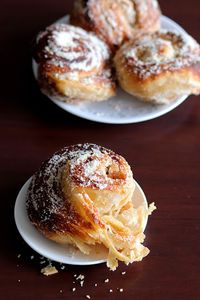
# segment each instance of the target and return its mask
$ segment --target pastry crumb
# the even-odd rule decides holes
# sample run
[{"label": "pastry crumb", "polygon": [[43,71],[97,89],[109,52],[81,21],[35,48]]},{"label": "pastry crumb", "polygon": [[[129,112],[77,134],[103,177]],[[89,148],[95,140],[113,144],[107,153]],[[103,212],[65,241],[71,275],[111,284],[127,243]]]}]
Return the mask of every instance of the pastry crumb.
[{"label": "pastry crumb", "polygon": [[88,299],[91,299],[90,295],[86,295],[87,300]]},{"label": "pastry crumb", "polygon": [[72,292],[76,291],[76,288],[72,288]]},{"label": "pastry crumb", "polygon": [[123,288],[119,288],[121,289],[118,291],[123,292]]},{"label": "pastry crumb", "polygon": [[108,277],[107,279],[104,280],[105,283],[108,283],[109,281]]},{"label": "pastry crumb", "polygon": [[111,289],[108,291],[111,293],[114,291]]},{"label": "pastry crumb", "polygon": [[78,279],[83,280],[85,278],[84,275],[80,274],[76,279],[77,281]]},{"label": "pastry crumb", "polygon": [[60,268],[62,269],[60,270],[64,270],[65,268],[65,266],[63,264]]},{"label": "pastry crumb", "polygon": [[79,281],[81,287],[83,287],[84,281],[85,276],[81,274],[77,276],[76,279],[78,281]]},{"label": "pastry crumb", "polygon": [[83,279],[81,282],[80,280],[80,286],[83,287],[84,281]]},{"label": "pastry crumb", "polygon": [[97,284],[97,283],[95,283],[94,285],[96,288]]},{"label": "pastry crumb", "polygon": [[124,275],[126,274],[126,273],[125,271],[120,274]]},{"label": "pastry crumb", "polygon": [[41,273],[46,276],[52,275],[58,273],[58,270],[53,266],[50,265],[46,266],[47,267],[41,269]]}]

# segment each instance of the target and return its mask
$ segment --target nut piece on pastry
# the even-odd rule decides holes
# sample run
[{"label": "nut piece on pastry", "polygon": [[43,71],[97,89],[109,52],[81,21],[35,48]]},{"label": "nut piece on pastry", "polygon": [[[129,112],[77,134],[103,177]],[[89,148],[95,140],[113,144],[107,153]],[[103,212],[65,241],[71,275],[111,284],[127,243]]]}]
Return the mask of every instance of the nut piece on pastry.
[{"label": "nut piece on pastry", "polygon": [[152,34],[148,34],[138,39],[126,43],[117,51],[114,61],[117,72],[118,81],[123,89],[130,94],[148,102],[153,102],[162,104],[166,104],[175,100],[180,96],[200,93],[200,48],[196,41],[189,36],[187,40],[182,36],[174,32],[168,32],[163,30]]},{"label": "nut piece on pastry", "polygon": [[50,159],[43,163],[40,169],[33,177],[29,189],[27,199],[27,209],[30,220],[36,227],[41,232],[49,239],[62,244],[72,244],[85,254],[89,254],[96,245],[102,245],[108,249],[107,266],[114,271],[118,265],[118,260],[122,261],[128,264],[135,261],[139,261],[149,253],[148,249],[142,245],[145,237],[143,231],[143,223],[154,208],[155,207],[146,208],[142,206],[138,208],[134,208],[132,200],[135,186],[135,182],[130,167],[124,158],[116,154],[112,151],[94,144],[80,144],[67,147],[55,153]]},{"label": "nut piece on pastry", "polygon": [[115,95],[116,86],[111,74],[112,72],[110,62],[110,51],[105,43],[92,33],[89,33],[82,29],[70,25],[62,24],[48,26],[45,31],[40,33],[37,38],[34,49],[34,58],[38,65],[37,72],[38,79],[42,92],[48,96],[55,96],[57,99],[62,101],[76,103],[88,101],[100,101],[105,100]]},{"label": "nut piece on pastry", "polygon": [[160,26],[160,18],[161,12],[157,0],[86,0],[75,0],[74,9],[71,18],[71,23],[78,26],[82,27],[87,30],[93,31],[107,42],[107,43],[112,49],[117,47],[124,41],[142,34],[159,30]]}]

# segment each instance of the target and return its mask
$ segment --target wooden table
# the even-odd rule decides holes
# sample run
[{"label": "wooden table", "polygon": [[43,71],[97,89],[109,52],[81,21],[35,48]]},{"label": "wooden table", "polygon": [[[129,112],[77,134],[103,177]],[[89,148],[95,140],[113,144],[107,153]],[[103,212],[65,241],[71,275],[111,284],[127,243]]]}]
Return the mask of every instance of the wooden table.
[{"label": "wooden table", "polygon": [[[1,236],[0,259],[0,300],[65,299],[83,299],[88,294],[94,299],[127,299],[144,300],[149,299],[170,300],[200,300],[200,172],[200,97],[191,97],[175,110],[164,116],[154,120],[138,124],[124,125],[114,125],[98,124],[75,117],[58,108],[40,93],[32,75],[30,47],[31,39],[39,30],[71,10],[71,1],[59,1],[43,0],[25,1],[21,0],[15,1],[2,0],[0,13],[1,47],[1,97],[1,141],[0,145],[1,157],[1,176],[0,181],[1,189],[0,220]],[[141,262],[126,267],[121,265],[116,272],[109,272],[104,264],[88,267],[67,266],[56,275],[47,277],[40,274],[41,260],[37,254],[23,242],[15,227],[13,216],[13,210],[16,196],[21,186],[33,173],[47,157],[62,146],[88,141],[96,143],[112,149],[126,157],[132,168],[136,179],[144,189],[149,202],[155,201],[158,209],[150,218],[146,232],[146,244],[151,250],[150,255]],[[200,0],[187,0],[167,1],[160,1],[164,14],[178,22],[200,42]],[[85,282],[83,288],[73,283],[73,274],[85,274]],[[109,277],[109,283],[103,282]],[[122,294],[117,288],[123,288]],[[76,285],[76,292],[71,291]],[[126,271],[125,276],[120,273]]]}]

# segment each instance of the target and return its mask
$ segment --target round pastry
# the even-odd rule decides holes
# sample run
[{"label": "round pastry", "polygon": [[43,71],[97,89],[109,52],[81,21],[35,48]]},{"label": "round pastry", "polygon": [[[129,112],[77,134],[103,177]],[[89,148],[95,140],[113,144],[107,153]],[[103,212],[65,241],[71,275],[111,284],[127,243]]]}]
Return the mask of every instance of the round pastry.
[{"label": "round pastry", "polygon": [[124,158],[110,150],[104,148],[93,144],[79,144],[64,148],[56,153],[42,165],[38,172],[33,177],[29,189],[27,199],[27,210],[29,218],[36,228],[48,238],[58,243],[65,244],[72,244],[85,254],[89,254],[95,246],[100,244],[104,246],[108,249],[108,253],[107,264],[110,269],[115,270],[118,264],[118,260],[123,261],[127,264],[134,261],[138,261],[148,254],[149,250],[142,245],[144,239],[143,228],[143,223],[149,213],[149,209],[142,206],[137,209],[133,207],[132,197],[134,192],[135,184],[130,167]]},{"label": "round pastry", "polygon": [[112,49],[120,45],[123,41],[140,35],[144,33],[151,32],[158,30],[160,26],[160,9],[157,0],[86,0],[75,0],[74,9],[71,18],[71,23],[80,26],[89,31],[93,31],[107,42],[107,43]]},{"label": "round pastry", "polygon": [[174,32],[168,32],[163,30],[152,34],[145,35],[139,39],[135,39],[124,44],[118,51],[115,56],[114,61],[117,72],[118,81],[123,89],[130,94],[148,102],[152,102],[164,104],[169,103],[184,95],[196,94],[200,93],[200,47],[189,35],[186,41],[184,37]]},{"label": "round pastry", "polygon": [[38,65],[37,74],[38,79],[42,92],[48,96],[55,96],[58,100],[75,103],[85,101],[100,101],[105,100],[115,95],[115,83],[112,77],[112,72],[110,62],[110,52],[106,44],[92,33],[89,33],[80,28],[64,24],[58,24],[47,27],[45,31],[40,33],[37,38],[34,49],[34,58]]}]

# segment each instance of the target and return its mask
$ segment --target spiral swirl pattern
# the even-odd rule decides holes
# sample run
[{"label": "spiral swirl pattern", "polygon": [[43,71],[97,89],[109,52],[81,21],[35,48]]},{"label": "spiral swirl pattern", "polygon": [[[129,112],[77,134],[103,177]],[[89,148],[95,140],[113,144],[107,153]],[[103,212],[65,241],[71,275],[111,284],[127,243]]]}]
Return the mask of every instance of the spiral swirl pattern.
[{"label": "spiral swirl pattern", "polygon": [[163,30],[150,35],[145,35],[141,38],[130,42],[126,44],[121,48],[120,52],[120,56],[123,60],[123,62],[131,72],[136,73],[139,77],[144,79],[152,75],[158,74],[165,71],[170,71],[177,70],[196,62],[199,60],[200,49],[198,44],[191,37],[188,41],[181,35],[174,32],[170,32]]},{"label": "spiral swirl pattern", "polygon": [[132,199],[135,185],[130,167],[124,158],[110,150],[104,148],[94,144],[79,144],[64,148],[53,155],[50,159],[45,162],[37,173],[33,177],[29,188],[27,200],[27,209],[30,220],[45,236],[59,243],[76,245],[83,253],[87,254],[91,251],[93,246],[102,245],[108,249],[107,264],[114,271],[118,264],[118,260],[124,261],[126,264],[140,260],[149,253],[148,249],[142,245],[144,239],[143,226],[144,221],[150,212],[149,209],[142,206],[134,209]]},{"label": "spiral swirl pattern", "polygon": [[[134,189],[134,184],[131,170],[124,158],[110,150],[94,144],[80,144],[67,147],[55,153],[50,159],[43,163],[40,169],[33,177],[29,189],[27,200],[27,208],[29,217],[39,230],[46,232],[54,232],[63,230],[67,233],[72,233],[73,224],[80,221],[80,216],[78,212],[81,206],[80,202],[76,208],[76,202],[80,201],[79,197],[84,197],[85,202],[89,197],[85,189],[89,188],[92,193],[96,195],[96,201],[94,198],[94,203],[100,201],[99,206],[99,212],[106,211],[105,206],[109,206],[108,211],[114,205],[118,204],[120,209],[120,190],[122,190],[122,199],[126,198],[126,203],[131,200]],[[93,217],[96,223],[103,225],[102,220],[97,220],[98,211],[90,206],[89,210],[94,212]],[[98,193],[109,193],[102,203],[98,198]],[[73,230],[73,234],[80,235],[81,228]],[[92,226],[82,222],[83,232],[85,227]],[[118,191],[119,195],[112,196]],[[78,192],[74,191],[78,188]],[[74,200],[76,197],[78,200]]]},{"label": "spiral swirl pattern", "polygon": [[120,186],[124,186],[132,188],[133,184],[132,172],[129,166],[123,157],[106,148],[93,144],[79,144],[77,145],[67,147],[57,152],[48,160],[43,164],[39,172],[33,177],[29,192],[30,201],[37,210],[37,203],[41,203],[41,196],[44,202],[48,199],[53,204],[46,206],[47,210],[52,205],[52,211],[55,203],[55,211],[60,207],[60,203],[64,202],[63,201],[60,187],[62,180],[66,181],[75,186],[87,187],[100,190],[113,190]]},{"label": "spiral swirl pattern", "polygon": [[108,48],[103,41],[91,33],[88,33],[80,28],[77,28],[73,26],[62,24],[57,24],[49,27],[43,32],[39,35],[37,39],[36,52],[35,58],[38,63],[46,61],[50,64],[61,68],[61,72],[64,73],[78,74],[83,76],[87,76],[101,72],[105,65],[105,61],[109,60],[109,52]]},{"label": "spiral swirl pattern", "polygon": [[82,27],[87,30],[93,31],[104,39],[112,49],[120,45],[123,41],[144,33],[154,31],[160,28],[160,11],[157,0],[118,0],[114,1],[110,0],[90,0],[86,1],[80,0],[75,1],[74,11],[72,19],[72,23]]}]

